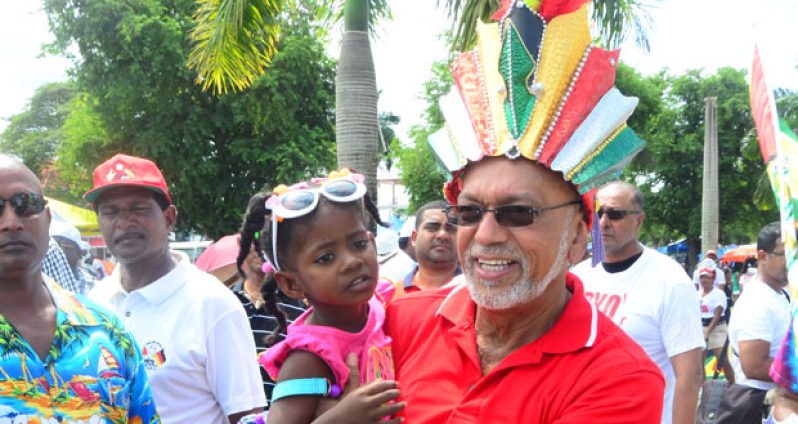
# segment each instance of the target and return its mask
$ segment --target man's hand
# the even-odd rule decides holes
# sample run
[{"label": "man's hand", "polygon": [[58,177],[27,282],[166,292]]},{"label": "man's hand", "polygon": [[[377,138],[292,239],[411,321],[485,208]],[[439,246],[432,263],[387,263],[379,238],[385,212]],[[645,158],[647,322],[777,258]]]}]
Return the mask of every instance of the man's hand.
[{"label": "man's hand", "polygon": [[350,353],[347,357],[347,362],[350,372],[349,380],[341,398],[337,403],[315,420],[313,424],[336,424],[340,423],[355,424],[397,424],[402,422],[403,418],[395,418],[382,422],[383,417],[392,415],[402,410],[405,406],[405,402],[391,402],[399,396],[397,381],[377,380],[360,387],[360,376],[357,355]]}]

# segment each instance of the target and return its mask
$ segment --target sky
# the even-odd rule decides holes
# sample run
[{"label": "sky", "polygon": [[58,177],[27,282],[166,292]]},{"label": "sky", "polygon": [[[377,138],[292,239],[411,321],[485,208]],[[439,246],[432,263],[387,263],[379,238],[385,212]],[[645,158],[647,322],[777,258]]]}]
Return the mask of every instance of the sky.
[{"label": "sky", "polygon": [[[798,90],[798,7],[798,0],[648,0],[652,22],[648,32],[652,50],[645,52],[628,41],[622,48],[621,59],[645,75],[667,68],[674,75],[689,69],[704,69],[709,73],[722,66],[748,69],[752,58],[753,40],[758,38],[770,86]],[[420,124],[425,104],[421,99],[424,82],[430,78],[432,62],[447,58],[447,48],[438,36],[450,26],[448,19],[432,0],[399,0],[390,2],[395,20],[383,24],[373,45],[378,87],[381,91],[380,110],[394,113],[402,119],[396,131],[402,139],[412,125]],[[0,118],[5,118],[22,111],[37,87],[48,82],[65,80],[69,62],[59,57],[40,57],[41,45],[52,40],[39,0],[7,2],[0,17],[0,50],[4,59],[4,66],[0,67],[0,80],[5,85],[0,100]],[[338,55],[337,47],[334,42],[330,48],[331,54]],[[8,124],[4,119],[0,119],[0,131]]]}]

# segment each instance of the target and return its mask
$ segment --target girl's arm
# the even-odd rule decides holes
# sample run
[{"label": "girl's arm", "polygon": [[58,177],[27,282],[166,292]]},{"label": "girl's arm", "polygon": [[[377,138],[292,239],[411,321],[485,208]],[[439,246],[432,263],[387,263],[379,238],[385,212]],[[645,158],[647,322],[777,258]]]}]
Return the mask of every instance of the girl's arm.
[{"label": "girl's arm", "polygon": [[[317,415],[317,410],[322,396],[292,396],[279,399],[270,406],[267,423],[286,424],[310,424]],[[335,381],[333,373],[322,359],[312,353],[301,350],[294,350],[289,353],[280,369],[277,383],[287,380],[302,378],[326,378],[331,381]]]},{"label": "girl's arm", "polygon": [[403,418],[393,418],[389,420],[383,421],[383,417],[394,415],[404,408],[406,402],[392,402],[399,396],[399,392],[396,381],[376,380],[360,387],[360,375],[357,356],[351,353],[345,359],[350,372],[350,376],[345,389],[342,398],[329,408],[311,424],[398,424],[402,422]]}]

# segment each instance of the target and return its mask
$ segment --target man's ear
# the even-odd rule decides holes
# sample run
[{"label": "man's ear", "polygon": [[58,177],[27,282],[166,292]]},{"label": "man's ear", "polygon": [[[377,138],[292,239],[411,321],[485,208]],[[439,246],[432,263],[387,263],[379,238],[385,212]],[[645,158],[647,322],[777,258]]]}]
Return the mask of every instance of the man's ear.
[{"label": "man's ear", "polygon": [[[572,264],[579,263],[583,258],[587,247],[588,235],[589,232],[585,220],[581,218],[581,213],[578,219],[575,219],[575,226],[573,235],[571,237],[568,253],[568,262]],[[598,225],[598,222],[594,222],[593,225]]]},{"label": "man's ear", "polygon": [[301,300],[305,298],[304,291],[301,287],[295,273],[288,271],[275,271],[274,276],[278,286],[283,293],[294,299]]},{"label": "man's ear", "polygon": [[641,211],[640,213],[636,215],[637,221],[637,232],[639,236],[639,234],[641,229],[644,221],[645,219],[645,212]]},{"label": "man's ear", "polygon": [[414,230],[411,232],[410,239],[411,245],[415,247],[416,246],[417,232],[418,231]]},{"label": "man's ear", "polygon": [[177,211],[175,205],[170,205],[163,211],[168,230],[170,231],[174,231],[177,215]]}]

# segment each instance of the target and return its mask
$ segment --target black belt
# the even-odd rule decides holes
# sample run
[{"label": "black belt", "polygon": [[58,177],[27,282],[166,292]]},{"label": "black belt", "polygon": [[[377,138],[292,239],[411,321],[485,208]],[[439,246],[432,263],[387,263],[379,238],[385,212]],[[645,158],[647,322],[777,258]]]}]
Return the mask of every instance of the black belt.
[{"label": "black belt", "polygon": [[[713,318],[701,318],[703,327],[704,326],[708,326],[711,322]],[[718,322],[722,322],[722,320],[721,320]]]}]

